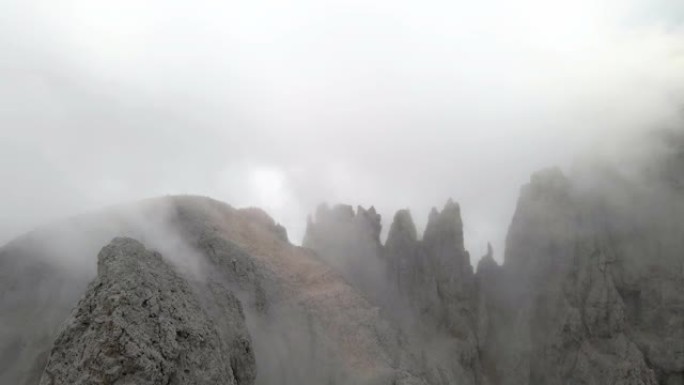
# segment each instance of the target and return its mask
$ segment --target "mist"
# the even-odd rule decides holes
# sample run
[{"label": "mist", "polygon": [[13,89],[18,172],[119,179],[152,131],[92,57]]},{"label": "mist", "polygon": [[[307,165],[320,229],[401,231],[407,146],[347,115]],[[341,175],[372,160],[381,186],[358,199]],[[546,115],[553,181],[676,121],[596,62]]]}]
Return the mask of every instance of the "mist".
[{"label": "mist", "polygon": [[375,205],[387,229],[396,209],[410,208],[420,230],[426,225],[429,209],[453,198],[462,208],[466,245],[476,261],[491,240],[499,261],[519,190],[534,170],[551,166],[569,168],[587,154],[608,158],[639,145],[641,134],[679,124],[684,86],[684,7],[679,1],[557,1],[412,2],[305,1],[173,2],[5,1],[0,18],[0,179],[0,244],[51,220],[108,205],[161,195],[186,193],[207,195],[235,206],[260,206],[286,227],[293,243],[302,241],[307,217],[320,202]]}]

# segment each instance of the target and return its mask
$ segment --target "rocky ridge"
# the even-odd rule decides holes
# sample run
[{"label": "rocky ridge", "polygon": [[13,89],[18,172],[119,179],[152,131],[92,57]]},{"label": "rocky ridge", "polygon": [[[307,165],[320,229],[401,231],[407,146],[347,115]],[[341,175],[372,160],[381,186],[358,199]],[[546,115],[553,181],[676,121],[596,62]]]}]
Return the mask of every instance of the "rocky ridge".
[{"label": "rocky ridge", "polygon": [[[476,275],[472,270],[469,256],[463,245],[462,225],[458,205],[449,200],[442,211],[432,210],[423,238],[419,237],[408,209],[395,213],[385,245],[379,243],[376,216],[369,224],[363,207],[354,212],[349,206],[321,207],[310,222],[304,244],[316,250],[325,259],[336,260],[342,274],[353,282],[357,261],[379,265],[366,281],[354,285],[373,299],[404,334],[414,354],[421,357],[424,372],[431,383],[523,385],[571,384],[684,385],[684,221],[684,202],[678,170],[684,169],[682,151],[672,151],[655,163],[627,175],[612,167],[599,167],[568,177],[556,168],[535,173],[528,184],[523,187],[508,234],[503,266],[496,264],[491,248],[479,262]],[[432,339],[445,342],[442,347],[414,342]],[[344,210],[344,226],[334,223]]]},{"label": "rocky ridge", "polygon": [[[373,207],[321,206],[309,221],[303,248],[290,244],[285,229],[259,209],[236,209],[212,199],[186,196],[161,198],[82,217],[35,231],[0,248],[0,383],[24,384],[99,383],[207,383],[266,384],[491,385],[572,385],[577,384],[684,385],[684,201],[681,172],[684,167],[684,141],[671,140],[674,145],[661,157],[626,174],[617,168],[599,166],[567,176],[556,168],[538,172],[523,186],[507,239],[503,266],[496,263],[491,246],[474,273],[464,242],[460,207],[452,201],[431,213],[424,234],[419,234],[408,209],[395,213],[385,244],[380,241],[382,219]],[[139,239],[117,238],[94,258],[99,248],[117,235]]]},{"label": "rocky ridge", "polygon": [[366,210],[360,207],[354,212],[351,206],[340,205],[332,207],[320,206],[314,218],[310,219],[303,245],[312,248],[325,260],[336,266],[344,277],[377,303],[394,325],[401,330],[408,350],[422,362],[420,370],[431,384],[478,384],[482,381],[479,357],[477,353],[475,279],[468,252],[464,248],[460,206],[449,200],[442,211],[433,210],[422,240],[418,239],[416,229],[410,214],[406,209],[396,214],[384,247],[380,242],[380,219],[373,208]]},{"label": "rocky ridge", "polygon": [[197,292],[156,252],[146,250],[142,244],[130,238],[116,238],[99,253],[98,260],[98,275],[78,304],[73,315],[56,339],[40,381],[40,385],[69,384],[213,384],[250,385],[254,383],[256,368],[250,338],[247,332],[240,302],[228,291],[217,291],[205,301],[200,299],[201,293]]},{"label": "rocky ridge", "polygon": [[[117,329],[133,322],[134,333],[151,338],[147,323],[136,324],[152,311],[138,300],[149,290],[158,294],[157,301],[169,305],[165,309],[187,306],[191,311],[182,313],[181,319],[167,327],[177,330],[183,324],[196,325],[187,334],[188,338],[212,337],[227,342],[203,347],[226,358],[212,363],[207,373],[232,373],[237,384],[253,378],[254,384],[392,384],[419,385],[427,383],[416,374],[416,365],[400,345],[396,331],[380,315],[376,306],[361,295],[310,250],[290,244],[283,228],[259,209],[236,209],[209,198],[181,196],[149,200],[136,205],[78,218],[65,225],[44,228],[20,238],[0,249],[0,294],[0,354],[12,358],[0,373],[0,383],[39,384],[46,368],[55,375],[55,383],[70,383],[77,374],[67,372],[62,365],[73,353],[91,345],[93,335],[99,335],[101,343],[117,347],[113,354],[133,354],[110,339],[110,331],[89,320],[91,310],[111,324],[112,318],[121,312],[127,314],[113,324]],[[122,247],[143,261],[130,260],[130,269],[118,272],[125,277],[132,269],[130,297],[119,298],[114,306],[98,308],[110,291],[103,283],[112,284],[112,290],[128,282],[99,276],[106,270],[110,246],[102,251],[99,266],[95,257],[98,243],[120,234],[137,239],[150,250],[158,250],[163,257],[155,257],[157,251],[144,251],[136,241]],[[206,353],[195,345],[178,347],[172,334],[167,340],[154,337],[155,343],[144,348],[151,351],[161,343],[175,348],[171,357],[161,358],[151,353],[150,362],[188,367],[173,358],[176,353],[191,350],[198,356]],[[122,375],[141,369],[141,373],[154,373],[146,363],[138,362],[146,370],[108,360],[93,368],[106,367]],[[254,365],[250,364],[250,355],[240,354],[235,336],[250,336]],[[242,308],[246,325],[241,326],[234,314],[227,316],[226,310]],[[73,310],[76,318],[64,332],[60,326]],[[201,379],[183,378],[182,383],[201,383],[211,377]],[[171,298],[161,295],[173,290],[178,294]],[[36,277],[36,285],[26,282],[27,277]],[[84,319],[93,329],[82,329]]]}]

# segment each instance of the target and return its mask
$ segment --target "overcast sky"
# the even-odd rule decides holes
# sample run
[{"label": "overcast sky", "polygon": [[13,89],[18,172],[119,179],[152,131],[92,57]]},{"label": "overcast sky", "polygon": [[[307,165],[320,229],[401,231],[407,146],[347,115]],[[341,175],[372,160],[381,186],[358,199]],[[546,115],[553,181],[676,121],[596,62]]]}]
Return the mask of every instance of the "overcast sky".
[{"label": "overcast sky", "polygon": [[300,243],[307,215],[322,201],[376,206],[387,222],[397,209],[409,207],[421,229],[431,206],[442,206],[449,196],[462,204],[467,245],[476,260],[492,240],[498,260],[520,187],[534,170],[555,165],[567,168],[580,156],[611,151],[644,129],[670,124],[679,117],[684,87],[684,3],[680,0],[529,0],[437,1],[277,0],[195,1],[0,0],[0,243],[45,222],[114,203],[167,194],[185,193],[209,195],[237,206],[259,205],[288,228],[292,241]]}]

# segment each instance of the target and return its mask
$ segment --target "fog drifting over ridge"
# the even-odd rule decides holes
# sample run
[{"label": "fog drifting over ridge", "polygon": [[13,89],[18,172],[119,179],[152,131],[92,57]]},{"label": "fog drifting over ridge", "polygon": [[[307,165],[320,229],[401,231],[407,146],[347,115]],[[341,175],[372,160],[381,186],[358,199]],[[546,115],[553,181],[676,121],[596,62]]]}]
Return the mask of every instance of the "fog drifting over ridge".
[{"label": "fog drifting over ridge", "polygon": [[484,253],[486,241],[493,241],[498,260],[520,187],[536,169],[557,165],[567,168],[585,154],[604,156],[639,143],[635,138],[646,130],[674,125],[679,121],[684,85],[684,7],[679,1],[543,1],[425,2],[295,1],[175,2],[6,1],[0,15],[0,161],[0,243],[47,221],[106,205],[158,195],[182,193],[205,194],[237,206],[260,206],[287,227],[292,241],[300,243],[307,215],[321,202],[375,205],[387,226],[397,208],[410,208],[419,227],[424,227],[430,207],[441,207],[450,196],[461,204],[467,245],[475,260]]}]

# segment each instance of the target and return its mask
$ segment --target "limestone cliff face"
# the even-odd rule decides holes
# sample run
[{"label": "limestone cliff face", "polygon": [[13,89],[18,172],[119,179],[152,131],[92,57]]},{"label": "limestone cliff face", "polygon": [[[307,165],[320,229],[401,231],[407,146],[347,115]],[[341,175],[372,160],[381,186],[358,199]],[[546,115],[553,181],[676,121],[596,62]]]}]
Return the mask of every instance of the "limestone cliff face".
[{"label": "limestone cliff face", "polygon": [[[502,384],[684,384],[684,269],[684,238],[684,201],[677,189],[662,180],[651,179],[650,185],[638,184],[602,170],[591,184],[583,185],[581,179],[569,179],[557,170],[548,170],[534,175],[529,184],[523,188],[508,236],[505,260],[496,290],[488,292],[490,328],[493,332],[491,347],[485,349],[490,376]],[[495,284],[492,279],[483,277],[483,286]]]},{"label": "limestone cliff face", "polygon": [[[684,385],[684,199],[680,174],[684,166],[682,145],[648,165],[632,165],[626,174],[616,167],[603,165],[568,176],[556,168],[535,173],[522,189],[506,242],[505,263],[501,267],[494,261],[491,248],[478,264],[477,274],[473,273],[468,253],[465,249],[459,207],[450,200],[442,211],[433,210],[421,240],[408,210],[401,210],[394,216],[385,245],[379,245],[377,227],[359,226],[359,214],[348,208],[344,227],[338,223],[340,216],[325,213],[309,223],[306,244],[324,258],[334,258],[358,266],[346,267],[348,272],[361,267],[369,260],[379,261],[381,274],[371,276],[376,285],[360,284],[359,288],[376,301],[403,333],[408,350],[420,357],[425,378],[432,384],[446,383],[503,385],[606,384],[646,385]],[[370,250],[361,260],[348,257],[361,247]]]},{"label": "limestone cliff face", "polygon": [[657,384],[655,373],[647,364],[644,355],[631,337],[625,302],[618,290],[615,279],[620,258],[616,253],[604,223],[594,221],[593,212],[572,189],[571,182],[556,169],[534,175],[530,184],[523,188],[507,241],[506,261],[503,268],[504,282],[491,300],[497,304],[488,314],[494,320],[490,327],[497,331],[495,344],[503,348],[489,353],[492,371],[490,375],[502,384],[570,384],[574,383],[597,384],[615,383],[626,384]]},{"label": "limestone cliff face", "polygon": [[432,210],[422,241],[423,254],[431,268],[431,275],[434,280],[435,296],[430,302],[439,323],[453,335],[460,336],[471,339],[470,333],[473,325],[472,303],[474,295],[474,276],[469,255],[464,246],[463,229],[459,206],[449,199],[442,212]]},{"label": "limestone cliff face", "polygon": [[194,291],[189,283],[164,261],[159,253],[146,250],[142,244],[129,238],[116,238],[101,251],[98,258],[98,275],[76,308],[72,317],[56,339],[40,382],[41,385],[77,384],[240,384],[249,385],[254,383],[256,371],[254,356],[239,301],[228,291],[217,291],[207,302],[200,299],[201,294]]}]

